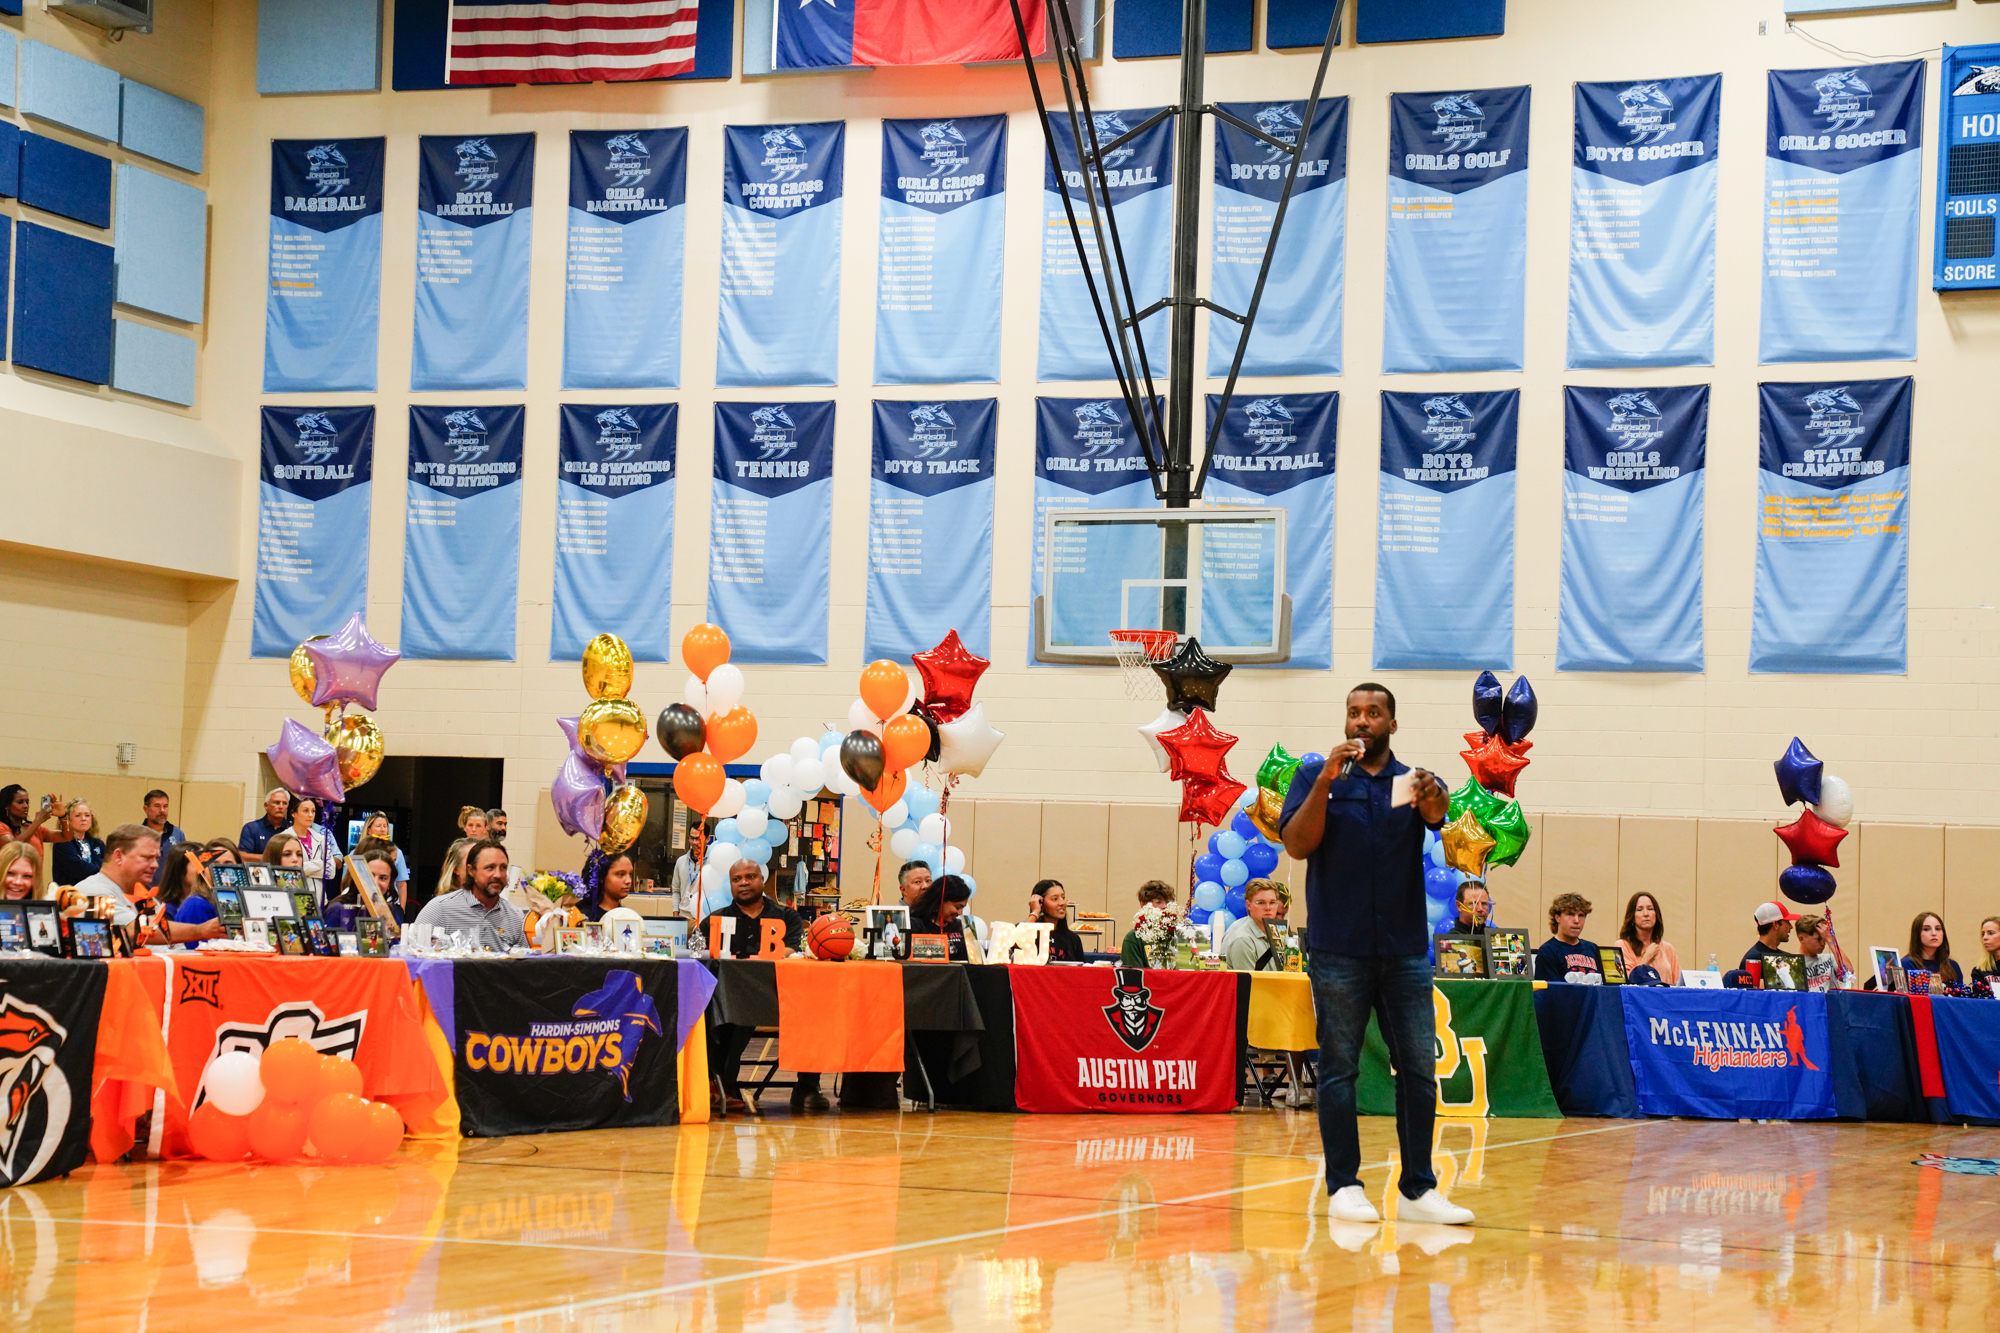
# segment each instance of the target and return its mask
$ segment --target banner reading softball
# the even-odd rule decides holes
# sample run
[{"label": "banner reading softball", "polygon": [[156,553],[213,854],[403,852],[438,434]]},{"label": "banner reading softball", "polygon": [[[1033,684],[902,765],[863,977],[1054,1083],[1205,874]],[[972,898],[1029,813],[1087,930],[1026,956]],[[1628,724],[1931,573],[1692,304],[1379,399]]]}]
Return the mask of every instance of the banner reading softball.
[{"label": "banner reading softball", "polygon": [[707,619],[728,632],[735,661],[757,663],[825,664],[827,651],[834,403],[717,403],[715,413]]},{"label": "banner reading softball", "polygon": [[[1030,603],[1043,592],[1044,520],[1050,508],[1121,509],[1156,504],[1149,472],[1123,400],[1040,397],[1036,398],[1036,452],[1033,531],[1031,536]],[[1138,542],[1149,535],[1120,528],[1091,530],[1076,549],[1058,553],[1064,569],[1080,572],[1099,557],[1114,558],[1128,547],[1107,544]],[[1118,621],[1118,608],[1099,606],[1069,626],[1055,625],[1057,641],[1072,642],[1107,611],[1113,623]],[[1117,596],[1117,589],[1101,589],[1102,597]]]},{"label": "banner reading softball", "polygon": [[[1062,174],[1060,184],[1053,162],[1045,167],[1040,320],[1037,377],[1041,381],[1114,379],[1115,374],[1069,225],[1062,190],[1065,184],[1107,320],[1112,312],[1077,148],[1068,119],[1057,115],[1049,121]],[[1119,247],[1114,251],[1108,225],[1101,243],[1115,263],[1120,249],[1131,286],[1127,315],[1147,307],[1167,293],[1172,223],[1173,121],[1167,117],[1106,154],[1101,175],[1115,215]],[[1100,149],[1148,121],[1158,108],[1096,112],[1091,118]],[[1165,374],[1168,351],[1168,321],[1164,310],[1141,322],[1149,363],[1156,374]],[[1131,343],[1137,368],[1137,342]]]},{"label": "banner reading softball", "polygon": [[571,131],[567,280],[562,386],[566,389],[609,388],[671,388],[679,386],[685,227],[686,128]]},{"label": "banner reading softball", "polygon": [[473,137],[423,136],[420,141],[415,321],[410,384],[411,390],[525,389],[535,135],[526,133]]},{"label": "banner reading softball", "polygon": [[1006,116],[884,121],[875,360],[876,384],[990,383],[999,379],[1000,304],[1004,235]]},{"label": "banner reading softball", "polygon": [[721,278],[716,381],[719,386],[835,384],[838,376],[838,325],[844,171],[844,121],[803,124],[725,127]]},{"label": "banner reading softball", "polygon": [[903,660],[934,645],[955,629],[973,654],[990,657],[991,580],[997,399],[930,402],[875,401],[864,659]]},{"label": "banner reading softball", "polygon": [[578,660],[590,638],[607,631],[624,639],[636,661],[670,661],[670,623],[678,411],[677,404],[589,405],[561,404],[551,660]]},{"label": "banner reading softball", "polygon": [[524,446],[524,408],[520,406],[437,407],[411,406],[410,417],[401,650],[409,659],[514,660],[520,536],[520,485]]},{"label": "banner reading softball", "polygon": [[[1284,588],[1291,601],[1291,656],[1284,667],[1327,669],[1331,664],[1333,529],[1339,398],[1337,392],[1248,398],[1235,395],[1216,441],[1204,498],[1209,506],[1283,507],[1286,511]],[[1204,636],[1226,644],[1276,641],[1266,608],[1269,601],[1231,595],[1251,574],[1229,570],[1246,552],[1231,549],[1227,534],[1217,529],[1204,538],[1200,622]],[[1206,420],[1212,423],[1220,395],[1208,396]],[[1265,569],[1252,586],[1270,587],[1270,570]]]},{"label": "banner reading softball", "polygon": [[266,336],[263,392],[374,391],[377,386],[384,138],[273,141]]},{"label": "banner reading softball", "polygon": [[365,606],[368,565],[374,407],[265,407],[262,411],[259,531],[252,656],[285,658],[307,637],[328,634]]}]

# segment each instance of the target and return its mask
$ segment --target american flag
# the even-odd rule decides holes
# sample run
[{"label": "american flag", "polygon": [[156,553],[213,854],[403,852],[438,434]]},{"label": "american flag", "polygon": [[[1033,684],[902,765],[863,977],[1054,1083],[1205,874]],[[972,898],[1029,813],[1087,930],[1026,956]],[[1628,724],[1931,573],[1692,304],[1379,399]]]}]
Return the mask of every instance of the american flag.
[{"label": "american flag", "polygon": [[647,80],[689,72],[695,59],[698,0],[543,0],[539,3],[468,3],[455,0],[450,4],[446,80],[450,84],[515,84]]}]

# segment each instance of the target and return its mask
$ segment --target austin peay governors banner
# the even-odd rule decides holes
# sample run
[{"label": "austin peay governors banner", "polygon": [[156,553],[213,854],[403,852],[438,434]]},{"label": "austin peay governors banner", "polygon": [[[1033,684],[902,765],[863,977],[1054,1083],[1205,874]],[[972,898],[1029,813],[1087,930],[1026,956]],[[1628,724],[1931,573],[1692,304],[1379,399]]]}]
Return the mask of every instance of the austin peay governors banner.
[{"label": "austin peay governors banner", "polygon": [[[1067,117],[1055,116],[1049,122],[1062,175],[1059,181],[1054,163],[1046,163],[1043,208],[1042,273],[1037,378],[1042,381],[1107,380],[1116,377],[1069,225],[1062,191],[1065,184],[1106,319],[1112,314],[1097,237],[1093,231],[1078,148]],[[1172,223],[1173,121],[1167,118],[1105,154],[1102,175],[1112,207],[1130,287],[1127,315],[1148,307],[1167,293]],[[1091,119],[1099,149],[1147,122],[1157,107],[1125,111],[1095,111]],[[1146,359],[1156,374],[1164,374],[1168,352],[1168,318],[1162,310],[1138,325],[1146,340]],[[1116,263],[1107,221],[1101,245]],[[1131,344],[1135,368],[1139,366],[1136,341]]]},{"label": "austin peay governors banner", "polygon": [[472,137],[424,136],[420,139],[415,325],[410,384],[411,390],[525,389],[535,136],[527,133]]},{"label": "austin peay governors banner", "polygon": [[997,399],[931,402],[876,401],[873,406],[873,454],[864,658],[902,661],[937,644],[954,628],[972,653],[990,657],[992,593],[991,581]]},{"label": "austin peay governors banner", "polygon": [[[1337,392],[1250,398],[1236,394],[1217,438],[1205,493],[1208,506],[1280,507],[1286,511],[1284,587],[1292,603],[1291,657],[1283,667],[1327,669],[1331,664],[1333,530],[1339,400]],[[1233,557],[1220,532],[1210,532],[1203,545],[1201,624],[1204,636],[1223,643],[1258,643],[1272,639],[1263,610],[1269,597],[1238,599],[1228,595],[1233,584],[1246,576],[1226,570]],[[1207,420],[1212,423],[1220,395],[1208,396]],[[1268,581],[1251,585],[1269,590]],[[1257,619],[1245,619],[1253,608]]]},{"label": "austin peay governors banner", "polygon": [[1107,1112],[1133,1114],[1192,1112],[1223,1113],[1236,1107],[1239,1088],[1238,988],[1249,986],[1248,974],[1125,968],[1018,967],[1009,969],[1017,1013],[1074,1015],[1074,1021],[1017,1023],[1016,1104],[1027,1113]]},{"label": "austin peay governors banner", "polygon": [[685,245],[687,129],[575,131],[571,135],[563,389],[612,388],[668,388],[679,387]]},{"label": "austin peay governors banner", "polygon": [[838,379],[838,323],[844,177],[844,121],[803,124],[725,127],[721,274],[716,383],[720,386],[781,385],[833,385]]},{"label": "austin peay governors banner", "polygon": [[1006,116],[884,121],[874,381],[878,384],[990,383],[999,380],[1000,293],[1004,256]]},{"label": "austin peay governors banner", "polygon": [[252,656],[288,657],[305,638],[330,633],[365,605],[368,567],[375,409],[371,407],[264,407],[261,412],[258,554]]},{"label": "austin peay governors banner", "polygon": [[678,405],[669,403],[620,406],[561,404],[557,496],[557,535],[550,658],[565,661],[580,659],[585,645],[598,633],[612,632],[624,639],[636,661],[670,661],[670,624],[676,480]]},{"label": "austin peay governors banner", "polygon": [[263,387],[265,393],[376,390],[381,267],[384,138],[273,141],[266,336]]},{"label": "austin peay governors banner", "polygon": [[[1036,398],[1036,453],[1029,603],[1043,591],[1044,517],[1051,508],[1122,509],[1154,505],[1153,486],[1124,402],[1117,399]],[[1131,542],[1145,539],[1145,534],[1105,531],[1091,535],[1091,543]],[[1065,554],[1080,570],[1091,561],[1092,548]],[[1073,642],[1078,631],[1074,627],[1055,626],[1055,642]]]},{"label": "austin peay governors banner", "polygon": [[835,403],[829,402],[715,403],[707,619],[728,632],[735,660],[747,663],[825,664],[830,596],[829,568]]},{"label": "austin peay governors banner", "polygon": [[49,959],[9,959],[0,978],[0,1140],[0,1188],[67,1174],[85,1163],[89,1149],[94,1069],[98,1032],[106,991],[106,967]]},{"label": "austin peay governors banner", "polygon": [[520,536],[521,474],[524,451],[524,408],[520,406],[410,407],[401,651],[409,659],[514,660]]},{"label": "austin peay governors banner", "polygon": [[1829,1054],[1826,995],[1736,990],[1718,992],[1657,987],[1625,987],[1622,995],[1627,1045],[1633,1066],[1639,1110],[1644,1115],[1731,1119],[1799,1120],[1832,1118],[1836,1113]]}]

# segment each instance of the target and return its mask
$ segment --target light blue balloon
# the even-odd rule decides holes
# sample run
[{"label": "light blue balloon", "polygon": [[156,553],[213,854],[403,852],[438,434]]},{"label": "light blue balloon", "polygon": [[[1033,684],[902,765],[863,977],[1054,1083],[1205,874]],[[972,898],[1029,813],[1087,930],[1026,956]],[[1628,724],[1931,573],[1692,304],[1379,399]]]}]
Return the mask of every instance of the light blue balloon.
[{"label": "light blue balloon", "polygon": [[842,733],[829,729],[821,738],[819,744],[820,755],[823,760],[831,751],[837,751],[844,739]]},{"label": "light blue balloon", "polygon": [[960,877],[966,884],[968,891],[968,902],[977,894],[977,885],[972,876],[968,875],[961,875]]},{"label": "light blue balloon", "polygon": [[1437,833],[1427,830],[1425,836],[1425,855],[1433,865],[1441,868],[1446,866],[1445,854],[1441,838]]},{"label": "light blue balloon", "polygon": [[1240,860],[1248,845],[1247,841],[1232,829],[1222,829],[1211,838],[1211,848],[1226,860]]},{"label": "light blue balloon", "polygon": [[1214,881],[1204,881],[1196,886],[1192,898],[1195,907],[1205,912],[1210,912],[1223,905],[1225,894],[1224,886]]},{"label": "light blue balloon", "polygon": [[732,899],[732,892],[727,889],[715,889],[707,892],[704,896],[704,905],[710,913],[728,906]]},{"label": "light blue balloon", "polygon": [[743,844],[741,850],[741,859],[747,859],[761,866],[769,864],[772,854],[772,846],[760,839],[753,839]]},{"label": "light blue balloon", "polygon": [[743,784],[746,807],[767,807],[771,792],[770,786],[760,778],[752,778],[744,781]]},{"label": "light blue balloon", "polygon": [[911,852],[909,860],[929,864],[934,876],[942,873],[943,857],[942,847],[933,843],[919,843]]},{"label": "light blue balloon", "polygon": [[1448,904],[1435,898],[1427,898],[1426,905],[1427,916],[1430,924],[1435,929],[1452,910]]},{"label": "light blue balloon", "polygon": [[719,843],[742,844],[746,839],[735,819],[731,817],[719,820],[713,835],[714,840]]},{"label": "light blue balloon", "polygon": [[1232,888],[1239,887],[1248,881],[1250,877],[1247,865],[1241,859],[1230,859],[1225,861],[1220,874],[1221,883]]},{"label": "light blue balloon", "polygon": [[907,787],[901,799],[908,809],[912,820],[920,820],[929,815],[938,813],[940,806],[939,794],[931,789],[916,785]]}]

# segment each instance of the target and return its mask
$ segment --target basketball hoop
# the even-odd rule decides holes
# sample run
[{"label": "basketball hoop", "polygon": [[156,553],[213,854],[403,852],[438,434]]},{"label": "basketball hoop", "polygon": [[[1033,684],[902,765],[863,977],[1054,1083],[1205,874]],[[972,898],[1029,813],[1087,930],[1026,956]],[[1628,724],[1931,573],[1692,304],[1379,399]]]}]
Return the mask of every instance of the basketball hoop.
[{"label": "basketball hoop", "polygon": [[1179,635],[1172,631],[1119,629],[1108,631],[1124,680],[1128,698],[1135,701],[1164,696],[1163,686],[1151,668],[1154,663],[1167,660],[1178,647]]}]

